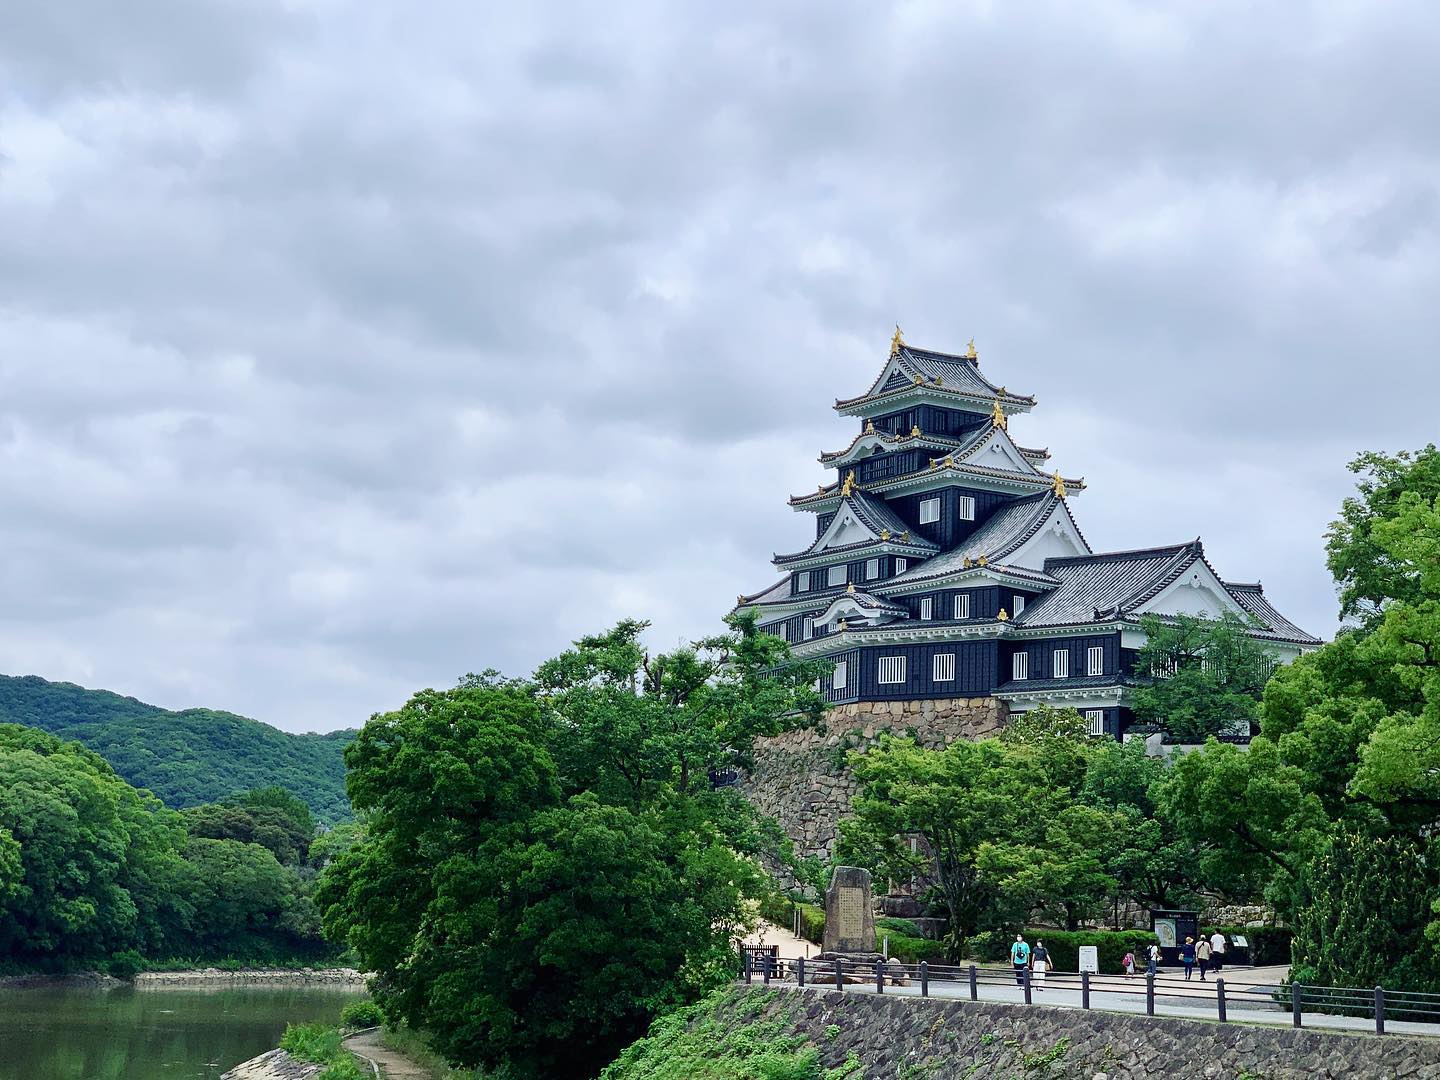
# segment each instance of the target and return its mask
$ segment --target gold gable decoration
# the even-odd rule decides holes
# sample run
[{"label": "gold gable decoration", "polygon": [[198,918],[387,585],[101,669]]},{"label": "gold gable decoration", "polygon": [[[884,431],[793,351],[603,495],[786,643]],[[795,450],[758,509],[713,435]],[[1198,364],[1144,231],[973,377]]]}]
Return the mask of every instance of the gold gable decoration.
[{"label": "gold gable decoration", "polygon": [[992,421],[995,426],[1003,430],[1008,428],[1008,421],[1002,405],[1001,399],[997,397],[994,402],[992,417]]},{"label": "gold gable decoration", "polygon": [[864,431],[865,434],[875,434],[876,430],[874,424],[873,419],[867,419]]},{"label": "gold gable decoration", "polygon": [[1067,492],[1065,483],[1058,470],[1056,470],[1053,475],[1052,489],[1055,495],[1062,499],[1066,498]]},{"label": "gold gable decoration", "polygon": [[853,469],[846,477],[842,486],[841,493],[842,497],[848,497],[854,493],[856,485],[855,480],[855,473]]},{"label": "gold gable decoration", "polygon": [[997,617],[998,621],[1004,622],[1009,620],[1009,616],[1005,608],[1001,607]]},{"label": "gold gable decoration", "polygon": [[897,357],[904,343],[902,331],[897,322],[890,344],[890,355],[892,358]]},{"label": "gold gable decoration", "polygon": [[978,353],[973,336],[969,341],[964,355],[965,359],[978,360]]}]

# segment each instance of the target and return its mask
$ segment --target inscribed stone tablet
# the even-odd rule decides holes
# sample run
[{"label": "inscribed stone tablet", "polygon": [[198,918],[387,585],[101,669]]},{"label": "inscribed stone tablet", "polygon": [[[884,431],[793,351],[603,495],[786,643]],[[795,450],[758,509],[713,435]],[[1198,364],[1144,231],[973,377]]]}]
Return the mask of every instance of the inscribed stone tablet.
[{"label": "inscribed stone tablet", "polygon": [[841,939],[849,940],[861,938],[865,930],[864,907],[864,889],[852,887],[839,887],[837,899],[838,935]]}]

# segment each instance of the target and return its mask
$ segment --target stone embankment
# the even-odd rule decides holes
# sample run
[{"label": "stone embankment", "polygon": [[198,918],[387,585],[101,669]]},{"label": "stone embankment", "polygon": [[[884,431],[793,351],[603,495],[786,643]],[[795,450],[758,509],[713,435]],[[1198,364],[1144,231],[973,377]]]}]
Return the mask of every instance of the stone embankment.
[{"label": "stone embankment", "polygon": [[241,1064],[223,1074],[219,1080],[309,1080],[324,1070],[324,1065],[298,1061],[282,1050],[276,1049]]},{"label": "stone embankment", "polygon": [[204,986],[231,987],[251,986],[320,988],[329,987],[340,989],[363,988],[367,976],[353,969],[344,968],[313,970],[261,969],[232,971],[210,968],[206,969],[172,972],[149,972],[138,974],[134,982],[138,989],[178,988]]},{"label": "stone embankment", "polygon": [[802,992],[739,988],[713,1014],[725,1031],[771,1021],[818,1048],[824,1068],[835,1068],[855,1059],[854,1077],[882,1077],[1055,1080],[1134,1080],[1157,1077],[1208,1080],[1254,1077],[1269,1080],[1401,1080],[1440,1077],[1440,1039],[1366,1036],[1031,1006],[892,998],[831,991]]},{"label": "stone embankment", "polygon": [[999,732],[1007,716],[1005,703],[992,697],[913,701],[863,702],[837,706],[827,711],[821,727],[756,740],[753,750],[754,768],[741,782],[741,790],[762,815],[776,820],[794,843],[797,856],[831,859],[839,820],[849,815],[858,785],[844,763],[845,753],[874,741],[878,734],[913,735],[921,746],[940,749],[959,739],[979,739]]}]

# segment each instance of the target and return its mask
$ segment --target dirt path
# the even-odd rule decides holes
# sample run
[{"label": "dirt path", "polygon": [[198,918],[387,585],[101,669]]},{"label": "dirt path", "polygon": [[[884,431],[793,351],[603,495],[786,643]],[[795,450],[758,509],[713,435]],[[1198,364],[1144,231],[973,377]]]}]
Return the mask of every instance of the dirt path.
[{"label": "dirt path", "polygon": [[385,1080],[432,1080],[432,1074],[408,1058],[382,1045],[379,1040],[380,1031],[376,1029],[358,1034],[345,1039],[344,1046],[353,1053],[379,1067]]}]

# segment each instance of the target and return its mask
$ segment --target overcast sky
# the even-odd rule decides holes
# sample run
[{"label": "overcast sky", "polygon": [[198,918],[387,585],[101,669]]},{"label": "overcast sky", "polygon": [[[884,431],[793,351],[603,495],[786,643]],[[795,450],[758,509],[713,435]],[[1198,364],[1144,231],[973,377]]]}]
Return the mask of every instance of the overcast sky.
[{"label": "overcast sky", "polygon": [[535,4],[58,0],[0,6],[0,670],[109,688],[169,707],[224,707],[294,730],[355,726],[419,688],[491,666],[516,674],[623,615],[653,619],[656,646],[715,631],[736,596],[775,580],[769,557],[807,543],[813,523],[784,502],[826,478],[814,457],[854,436],[830,404],[869,385],[898,321],[910,342],[959,352],[973,334],[987,375],[1040,401],[1011,431],[1090,484],[1071,506],[1097,551],[1202,538],[1226,578],[1262,581],[1274,603],[1313,633],[1334,633],[1335,594],[1323,564],[1323,530],[1353,482],[1344,466],[1358,449],[1420,447],[1440,430],[1439,17],[1430,3],[1272,5],[1195,3],[1185,15],[1118,3]]}]

